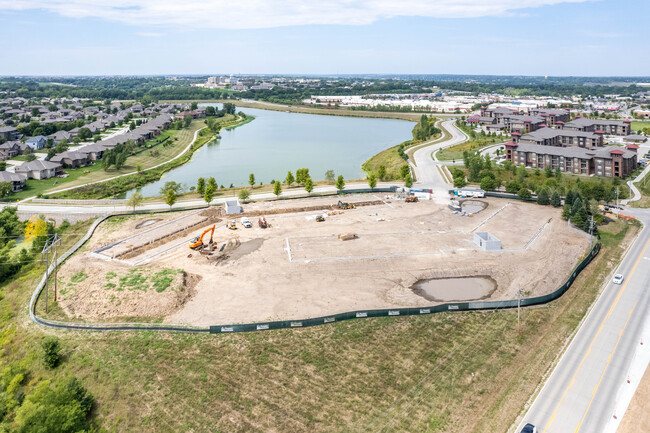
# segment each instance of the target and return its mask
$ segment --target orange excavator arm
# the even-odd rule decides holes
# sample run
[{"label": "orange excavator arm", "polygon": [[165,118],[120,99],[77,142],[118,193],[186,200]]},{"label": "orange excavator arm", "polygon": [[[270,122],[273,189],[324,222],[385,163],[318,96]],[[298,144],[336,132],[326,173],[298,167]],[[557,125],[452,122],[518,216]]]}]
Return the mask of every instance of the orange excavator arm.
[{"label": "orange excavator arm", "polygon": [[205,235],[209,232],[211,232],[210,241],[212,244],[214,232],[217,225],[213,225],[213,226],[207,229],[198,237],[197,237],[190,241],[189,246],[193,249],[197,248],[203,245],[203,239]]}]

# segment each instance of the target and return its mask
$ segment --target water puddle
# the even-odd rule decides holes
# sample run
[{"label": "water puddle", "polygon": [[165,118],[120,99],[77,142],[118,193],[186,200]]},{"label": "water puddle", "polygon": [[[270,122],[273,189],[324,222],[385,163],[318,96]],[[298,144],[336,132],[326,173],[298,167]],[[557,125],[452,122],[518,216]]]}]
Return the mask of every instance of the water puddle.
[{"label": "water puddle", "polygon": [[485,299],[491,295],[497,288],[496,281],[488,276],[475,276],[473,277],[445,278],[427,279],[420,280],[411,286],[414,293],[430,301],[446,302],[451,301],[465,301]]}]

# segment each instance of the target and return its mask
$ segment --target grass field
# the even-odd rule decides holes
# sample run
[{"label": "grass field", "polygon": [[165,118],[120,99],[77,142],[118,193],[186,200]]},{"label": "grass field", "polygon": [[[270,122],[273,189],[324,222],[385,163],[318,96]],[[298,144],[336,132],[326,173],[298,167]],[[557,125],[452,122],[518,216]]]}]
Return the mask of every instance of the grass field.
[{"label": "grass field", "polygon": [[386,169],[386,173],[385,180],[400,179],[400,168],[404,165],[408,165],[408,162],[401,158],[398,152],[398,146],[394,146],[375,155],[362,164],[362,169],[368,174],[373,173],[377,174],[380,166],[384,165]]},{"label": "grass field", "polygon": [[[638,226],[616,221],[602,228],[603,249],[595,261],[580,275],[567,295],[550,305],[522,310],[522,324],[518,330],[516,310],[440,314],[432,316],[366,319],[305,329],[231,335],[194,335],[145,332],[139,333],[115,332],[97,333],[45,331],[28,323],[26,307],[31,291],[41,274],[34,269],[0,286],[4,296],[0,311],[4,346],[0,360],[3,366],[19,363],[29,369],[29,388],[55,374],[58,378],[74,373],[97,399],[95,411],[98,423],[109,432],[142,431],[244,432],[253,431],[331,432],[399,431],[420,432],[507,432],[590,305],[627,244],[638,230]],[[45,334],[55,333],[61,340],[65,355],[63,364],[52,373],[40,367],[37,346]],[[6,326],[17,321],[25,326]],[[82,225],[72,229],[81,233]]]},{"label": "grass field", "polygon": [[463,151],[479,151],[487,147],[503,142],[503,140],[495,139],[494,141],[486,142],[484,140],[478,141],[469,141],[440,150],[436,155],[439,160],[448,161],[452,160],[461,161],[463,158]]},{"label": "grass field", "polygon": [[636,121],[636,120],[631,122],[631,129],[635,131],[639,131],[645,128],[650,128],[650,121]]}]

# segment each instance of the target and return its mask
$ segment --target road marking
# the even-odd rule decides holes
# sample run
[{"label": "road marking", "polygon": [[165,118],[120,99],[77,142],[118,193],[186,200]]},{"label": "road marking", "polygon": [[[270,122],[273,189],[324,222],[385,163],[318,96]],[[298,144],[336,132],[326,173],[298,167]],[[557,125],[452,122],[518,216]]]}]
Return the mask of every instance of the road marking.
[{"label": "road marking", "polygon": [[569,384],[565,390],[561,398],[558,402],[552,414],[552,415],[542,433],[546,433],[552,424],[562,403],[568,392],[574,384],[577,375],[586,359],[591,352],[591,350],[595,342],[602,330],[605,323],[611,315],[615,307],[620,299],[637,267],[641,260],[645,255],[646,251],[650,245],[650,240],[648,240],[645,245],[641,253],[635,262],[628,276],[625,280],[616,298],[612,304],[607,314],[601,323],[596,334],[592,340],[579,365],[575,371]]},{"label": "road marking", "polygon": [[634,305],[628,314],[628,317],[623,327],[620,332],[616,343],[613,349],[609,355],[607,361],[606,365],[602,373],[598,382],[592,391],[592,395],[589,403],[585,411],[581,420],[574,431],[574,433],[578,433],[591,406],[596,395],[596,393],[609,366],[611,361],[612,357],[616,350],[624,331],[628,324],[632,314],[636,306],[636,301]]}]

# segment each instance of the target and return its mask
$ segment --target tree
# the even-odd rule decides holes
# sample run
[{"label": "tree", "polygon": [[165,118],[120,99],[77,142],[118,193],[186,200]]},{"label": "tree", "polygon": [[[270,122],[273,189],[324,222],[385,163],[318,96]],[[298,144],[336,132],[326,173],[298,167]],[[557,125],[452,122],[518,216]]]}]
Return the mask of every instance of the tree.
[{"label": "tree", "polygon": [[407,188],[411,188],[413,184],[413,181],[411,176],[410,174],[406,176],[404,180],[404,183]]},{"label": "tree", "polygon": [[43,360],[45,365],[47,369],[52,369],[58,366],[62,358],[60,351],[60,345],[58,339],[54,337],[46,337],[42,343],[43,355]]},{"label": "tree", "polygon": [[247,189],[242,189],[241,191],[240,189],[238,196],[241,201],[242,199],[242,202],[246,202],[249,199],[250,195],[250,191]]},{"label": "tree", "polygon": [[550,199],[547,188],[541,188],[537,194],[537,203],[540,205],[549,205],[550,203]]},{"label": "tree", "polygon": [[167,194],[169,190],[171,190],[176,194],[180,193],[182,189],[182,184],[178,183],[174,181],[168,181],[160,188],[159,193],[161,195],[165,195]]},{"label": "tree", "polygon": [[0,171],[5,171],[7,167],[7,162],[5,161],[0,161]]},{"label": "tree", "polygon": [[532,195],[529,189],[524,187],[522,187],[517,193],[518,196],[523,199],[528,199],[532,197]]},{"label": "tree", "polygon": [[196,190],[198,194],[203,195],[205,191],[205,180],[203,177],[199,177],[197,181],[197,186]]},{"label": "tree", "polygon": [[172,207],[175,203],[177,199],[177,195],[174,189],[168,189],[166,195],[166,204],[170,206],[170,210]]},{"label": "tree", "polygon": [[29,162],[33,161],[37,159],[36,155],[32,154],[34,153],[30,153],[25,156],[25,161]]},{"label": "tree", "polygon": [[325,179],[329,182],[334,182],[335,178],[335,171],[330,169],[325,172]]},{"label": "tree", "polygon": [[256,182],[254,173],[250,173],[249,176],[249,185],[253,188]]},{"label": "tree", "polygon": [[294,177],[291,171],[288,171],[287,175],[285,179],[285,181],[289,187],[295,182],[295,181]]},{"label": "tree", "polygon": [[375,175],[374,174],[370,174],[368,177],[368,184],[371,189],[373,189],[375,188],[377,184],[377,180]]},{"label": "tree", "polygon": [[313,184],[313,180],[309,177],[305,180],[304,185],[305,190],[309,193],[310,195],[313,190],[314,186]]},{"label": "tree", "polygon": [[556,191],[554,191],[551,196],[550,199],[550,203],[553,207],[557,207],[561,206],[561,198],[558,192]]},{"label": "tree", "polygon": [[301,168],[296,170],[296,174],[295,179],[296,183],[303,184],[305,183],[306,179],[310,177],[308,168]]},{"label": "tree", "polygon": [[89,128],[85,127],[81,128],[80,128],[77,134],[77,137],[81,140],[85,140],[92,137],[93,134],[92,133]]},{"label": "tree", "polygon": [[550,178],[554,176],[554,173],[550,166],[546,166],[544,170],[546,179],[547,178]]},{"label": "tree", "polygon": [[466,182],[465,177],[464,175],[460,176],[454,176],[453,179],[453,184],[455,188],[462,188],[466,186]]},{"label": "tree", "polygon": [[40,237],[47,235],[47,224],[45,220],[34,215],[33,215],[26,224],[25,229],[25,241],[28,242]]},{"label": "tree", "polygon": [[206,106],[206,115],[209,116],[215,116],[216,112],[215,107],[213,106]]},{"label": "tree", "polygon": [[489,176],[486,176],[481,179],[480,184],[480,188],[487,191],[490,191],[495,189],[495,179]]},{"label": "tree", "polygon": [[191,124],[193,119],[192,116],[188,115],[184,117],[183,122],[183,127],[187,129],[190,125]]},{"label": "tree", "polygon": [[208,205],[212,202],[216,188],[214,185],[208,184],[205,188],[203,195],[204,200],[205,200]]},{"label": "tree", "polygon": [[0,182],[0,198],[3,198],[10,194],[13,190],[13,184],[10,182],[2,181],[4,182]]},{"label": "tree", "polygon": [[[216,180],[215,181],[214,177],[209,177],[208,180],[207,184],[208,186],[212,186],[214,191],[216,191],[218,187]],[[223,186],[222,187],[223,189]]]},{"label": "tree", "polygon": [[143,204],[144,198],[140,192],[134,192],[136,193],[132,194],[130,198],[128,199],[127,204],[133,208],[133,212],[135,213],[135,208]]},{"label": "tree", "polygon": [[405,179],[407,175],[411,174],[410,173],[410,169],[408,165],[409,164],[405,164],[400,167],[400,177],[403,179]]},{"label": "tree", "polygon": [[339,175],[336,181],[336,189],[339,191],[343,190],[345,187],[345,181],[343,176],[341,175]]},{"label": "tree", "polygon": [[377,176],[380,180],[384,180],[386,177],[386,169],[385,165],[380,165],[378,169]]},{"label": "tree", "polygon": [[521,189],[521,184],[520,186],[519,182],[512,180],[514,181],[510,181],[505,184],[505,188],[507,193],[515,194],[516,193]]},{"label": "tree", "polygon": [[224,102],[222,111],[226,114],[235,114],[236,110],[236,108],[235,104],[231,103],[225,103]]},{"label": "tree", "polygon": [[281,183],[280,181],[276,181],[274,184],[273,193],[277,196],[279,197],[280,196],[282,192],[282,188]]},{"label": "tree", "polygon": [[198,107],[198,103],[196,102],[191,102],[190,109],[192,110],[196,110]]}]

